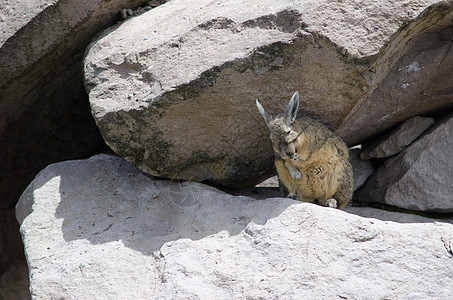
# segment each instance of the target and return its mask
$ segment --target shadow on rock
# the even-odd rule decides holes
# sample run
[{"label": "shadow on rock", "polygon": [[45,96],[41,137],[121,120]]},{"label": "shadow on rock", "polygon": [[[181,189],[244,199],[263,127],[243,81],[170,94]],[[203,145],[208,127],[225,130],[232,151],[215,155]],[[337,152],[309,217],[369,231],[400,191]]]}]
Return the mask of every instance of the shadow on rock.
[{"label": "shadow on rock", "polygon": [[276,201],[257,200],[247,197],[230,195],[209,186],[193,182],[182,182],[152,179],[119,157],[100,155],[87,160],[53,165],[53,169],[58,168],[51,180],[59,179],[58,190],[60,199],[55,209],[55,217],[63,220],[61,227],[64,239],[70,241],[85,239],[94,244],[102,244],[120,240],[125,246],[148,255],[157,250],[165,243],[183,239],[198,240],[208,236],[220,233],[230,236],[236,235],[246,228],[249,223],[264,224],[269,219],[278,215],[295,201],[281,198]]}]

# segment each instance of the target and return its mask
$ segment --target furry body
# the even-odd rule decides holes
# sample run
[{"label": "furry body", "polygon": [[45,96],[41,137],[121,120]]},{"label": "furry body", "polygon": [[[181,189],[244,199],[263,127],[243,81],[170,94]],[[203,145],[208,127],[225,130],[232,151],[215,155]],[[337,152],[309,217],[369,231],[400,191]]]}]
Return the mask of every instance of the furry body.
[{"label": "furry body", "polygon": [[[306,117],[295,121],[294,127],[307,127],[299,136],[295,142],[296,152],[300,154],[300,158],[295,160],[288,157],[285,159],[279,158],[277,152],[275,163],[279,179],[289,192],[297,196],[299,200],[327,206],[326,201],[332,198],[336,200],[338,209],[344,207],[352,196],[353,182],[353,172],[349,160],[348,148],[342,140],[323,125],[312,119]],[[291,168],[296,169],[300,174],[300,178],[294,178],[290,172]]]},{"label": "furry body", "polygon": [[344,207],[351,198],[353,190],[353,173],[349,158],[348,148],[341,138],[336,135],[320,122],[308,117],[296,118],[299,99],[296,91],[284,114],[273,117],[263,109],[257,100],[258,108],[265,119],[270,131],[270,136],[276,157],[275,164],[280,181],[286,188],[291,196],[295,196],[302,201],[340,208]]}]

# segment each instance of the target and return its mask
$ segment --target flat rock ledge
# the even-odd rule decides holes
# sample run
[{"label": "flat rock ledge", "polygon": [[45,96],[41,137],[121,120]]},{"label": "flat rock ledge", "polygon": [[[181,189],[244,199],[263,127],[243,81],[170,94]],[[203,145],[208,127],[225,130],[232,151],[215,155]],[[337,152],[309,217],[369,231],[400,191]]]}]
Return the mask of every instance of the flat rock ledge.
[{"label": "flat rock ledge", "polygon": [[419,223],[403,224],[358,216],[347,212],[281,198],[258,200],[242,196],[233,196],[199,183],[152,180],[122,158],[106,155],[99,155],[86,160],[64,162],[51,165],[39,173],[23,194],[15,210],[20,224],[30,271],[31,293],[33,299],[275,299],[404,299],[446,299],[453,295],[453,271],[451,267],[453,259],[453,225],[419,218]]}]

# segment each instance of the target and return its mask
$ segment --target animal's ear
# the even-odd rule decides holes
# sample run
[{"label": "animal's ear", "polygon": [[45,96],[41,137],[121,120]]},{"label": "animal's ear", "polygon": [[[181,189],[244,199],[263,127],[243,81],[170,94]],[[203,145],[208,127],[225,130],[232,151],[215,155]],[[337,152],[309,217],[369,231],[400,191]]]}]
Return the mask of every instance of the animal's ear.
[{"label": "animal's ear", "polygon": [[299,94],[297,90],[293,95],[286,109],[284,114],[286,118],[291,122],[289,123],[293,123],[296,118],[299,104]]},{"label": "animal's ear", "polygon": [[270,113],[264,109],[264,108],[261,104],[257,98],[256,100],[256,105],[260,113],[263,117],[265,121],[267,126],[269,127],[269,123],[272,117]]}]

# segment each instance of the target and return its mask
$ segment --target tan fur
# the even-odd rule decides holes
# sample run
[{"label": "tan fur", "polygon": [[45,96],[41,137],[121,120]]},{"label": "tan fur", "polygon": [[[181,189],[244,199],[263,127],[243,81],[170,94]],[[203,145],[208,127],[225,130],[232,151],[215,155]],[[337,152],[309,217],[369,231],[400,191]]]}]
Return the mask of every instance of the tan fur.
[{"label": "tan fur", "polygon": [[[353,172],[349,160],[348,147],[341,139],[322,124],[308,117],[304,117],[292,120],[288,115],[292,105],[293,114],[297,112],[298,102],[298,96],[297,91],[293,97],[297,96],[297,105],[291,102],[285,114],[272,117],[266,112],[260,111],[263,115],[270,130],[272,143],[276,157],[275,164],[279,178],[290,194],[296,195],[299,200],[326,206],[328,199],[335,199],[337,208],[343,208],[351,198],[353,190]],[[293,175],[289,172],[293,169]]]},{"label": "tan fur", "polygon": [[[325,206],[327,199],[334,198],[338,204],[338,208],[343,208],[347,203],[352,195],[353,177],[352,168],[349,162],[348,148],[342,140],[331,132],[325,127],[314,120],[305,117],[304,120],[297,120],[294,122],[302,122],[307,125],[311,126],[304,131],[294,143],[298,153],[300,153],[303,158],[295,160],[289,158],[283,159],[277,158],[275,163],[280,181],[284,184],[289,193],[295,194],[300,201],[315,203]],[[301,173],[301,179],[294,179],[287,169],[291,166],[295,167]],[[311,135],[308,139],[307,135]]]}]

